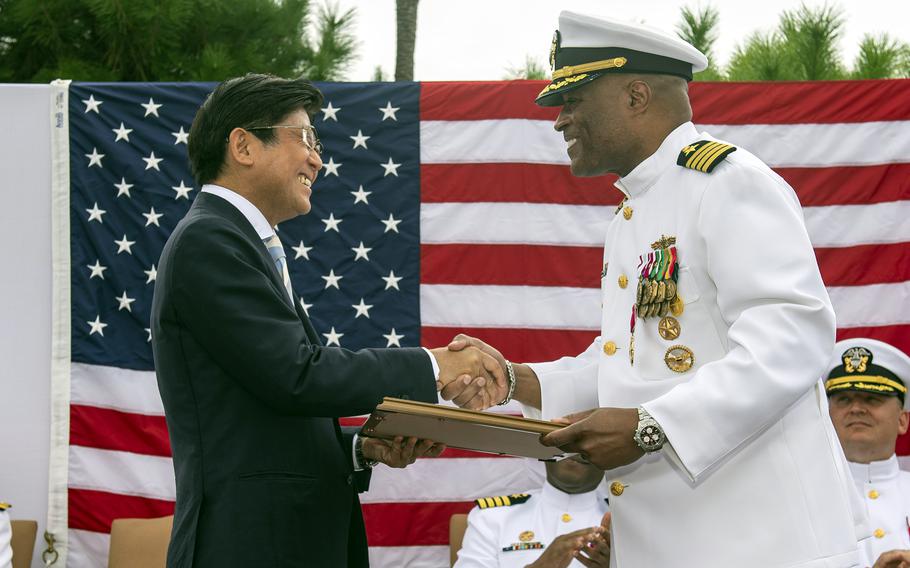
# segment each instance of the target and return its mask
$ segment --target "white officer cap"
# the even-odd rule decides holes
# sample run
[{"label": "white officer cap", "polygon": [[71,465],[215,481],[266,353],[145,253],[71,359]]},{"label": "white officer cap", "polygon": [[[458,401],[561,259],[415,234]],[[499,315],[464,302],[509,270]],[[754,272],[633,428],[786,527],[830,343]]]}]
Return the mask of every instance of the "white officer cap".
[{"label": "white officer cap", "polygon": [[845,390],[867,392],[889,396],[898,396],[905,410],[909,410],[910,397],[906,397],[907,389],[906,384],[910,379],[910,357],[900,350],[889,344],[869,338],[854,338],[840,341],[835,344],[832,359],[829,365],[830,372],[825,383],[826,394],[830,395]]},{"label": "white officer cap", "polygon": [[535,102],[541,106],[557,106],[562,104],[561,94],[594,80],[606,73],[643,73],[676,75],[691,81],[693,73],[706,69],[708,62],[706,57],[697,49],[679,38],[648,26],[564,11],[559,15],[559,27],[554,36],[550,54],[552,80],[537,97]]}]

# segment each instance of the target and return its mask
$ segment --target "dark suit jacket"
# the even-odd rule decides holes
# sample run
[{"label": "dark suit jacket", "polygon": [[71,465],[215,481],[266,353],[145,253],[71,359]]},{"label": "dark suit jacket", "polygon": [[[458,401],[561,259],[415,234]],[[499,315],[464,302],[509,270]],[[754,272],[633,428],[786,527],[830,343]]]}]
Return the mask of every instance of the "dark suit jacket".
[{"label": "dark suit jacket", "polygon": [[216,195],[202,193],[168,239],[159,263],[151,317],[152,341],[158,382],[166,414],[176,476],[176,510],[168,557],[169,568],[210,567],[323,567],[368,566],[366,542],[357,489],[369,482],[353,475],[350,439],[344,440],[335,417],[369,413],[384,395],[434,402],[437,396],[430,358],[418,348],[351,351],[323,346],[300,305],[290,306],[275,264],[252,226],[235,207]]}]

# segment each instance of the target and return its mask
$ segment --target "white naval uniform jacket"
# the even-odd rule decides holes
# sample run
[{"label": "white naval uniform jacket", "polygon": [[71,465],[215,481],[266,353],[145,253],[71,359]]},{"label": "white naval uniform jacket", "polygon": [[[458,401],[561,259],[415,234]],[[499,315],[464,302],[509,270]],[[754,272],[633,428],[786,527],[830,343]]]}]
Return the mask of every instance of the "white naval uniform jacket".
[{"label": "white naval uniform jacket", "polygon": [[[578,530],[600,525],[603,515],[607,512],[606,491],[602,483],[596,490],[579,494],[567,494],[546,482],[542,489],[527,492],[531,497],[523,503],[482,509],[476,506],[469,512],[467,529],[454,568],[501,568],[524,567],[538,559],[556,537]],[[518,549],[518,543],[541,543],[545,549]],[[576,560],[572,560],[568,567],[575,568],[584,566]],[[528,537],[527,530],[534,534]]]},{"label": "white naval uniform jacket", "polygon": [[870,526],[873,531],[872,536],[861,543],[864,566],[872,566],[882,553],[896,549],[910,549],[910,473],[901,470],[896,456],[892,455],[888,460],[872,462],[868,464],[849,462],[850,467],[856,487],[863,500],[870,522]]},{"label": "white naval uniform jacket", "polygon": [[8,511],[4,510],[0,510],[0,568],[10,568],[12,559],[11,538],[11,526]]},{"label": "white naval uniform jacket", "polygon": [[[690,143],[713,139],[686,122],[670,133],[655,153],[615,184],[625,195],[632,215],[616,214],[608,224],[603,260],[601,336],[580,356],[532,366],[541,381],[542,417],[599,407],[645,408],[664,429],[669,443],[663,450],[605,474],[607,482],[625,485],[623,493],[612,498],[614,568],[769,568],[773,567],[830,568],[854,566],[858,563],[857,537],[867,529],[844,456],[828,415],[827,400],[820,381],[835,340],[834,314],[819,272],[797,197],[787,183],[753,155],[739,147],[709,174],[676,165],[679,152]],[[658,335],[658,318],[638,319],[635,330],[634,366],[629,357],[631,309],[635,301],[639,255],[646,255],[662,235],[675,236],[679,265],[678,293],[684,304],[679,337],[669,342]],[[694,366],[682,373],[670,370],[663,357],[673,345],[687,346],[694,355]],[[618,348],[612,355],[603,349],[610,341]],[[527,416],[539,415],[534,408],[524,407]],[[629,279],[625,289],[618,282],[622,274]]]}]

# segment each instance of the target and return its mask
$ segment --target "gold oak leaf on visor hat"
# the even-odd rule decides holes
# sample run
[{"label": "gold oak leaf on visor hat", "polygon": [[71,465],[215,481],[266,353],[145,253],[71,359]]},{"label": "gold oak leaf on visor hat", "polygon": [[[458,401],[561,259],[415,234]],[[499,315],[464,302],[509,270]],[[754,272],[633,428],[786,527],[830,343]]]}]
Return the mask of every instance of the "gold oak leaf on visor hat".
[{"label": "gold oak leaf on visor hat", "polygon": [[559,17],[559,28],[555,33],[550,51],[551,81],[538,95],[535,101],[540,106],[562,106],[562,94],[590,82],[607,73],[631,73],[675,75],[691,81],[693,73],[702,71],[708,66],[708,60],[699,50],[679,38],[647,26],[585,15],[563,10]]},{"label": "gold oak leaf on visor hat", "polygon": [[825,382],[825,389],[828,396],[843,391],[858,391],[898,397],[904,409],[908,411],[907,383],[910,379],[910,357],[896,347],[880,341],[866,338],[855,338],[838,341],[834,347],[833,357],[828,367],[830,371]]}]

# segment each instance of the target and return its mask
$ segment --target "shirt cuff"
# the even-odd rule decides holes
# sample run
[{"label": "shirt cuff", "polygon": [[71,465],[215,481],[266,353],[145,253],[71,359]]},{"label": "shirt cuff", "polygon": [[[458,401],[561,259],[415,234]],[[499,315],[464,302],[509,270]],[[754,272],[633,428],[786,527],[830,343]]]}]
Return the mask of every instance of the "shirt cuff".
[{"label": "shirt cuff", "polygon": [[429,349],[425,347],[422,347],[429,357],[431,362],[434,376],[434,380],[438,380],[440,371],[439,365],[435,357]]},{"label": "shirt cuff", "polygon": [[359,436],[356,432],[353,436],[351,450],[352,460],[354,471],[363,471],[364,469],[357,458],[355,449]]}]

